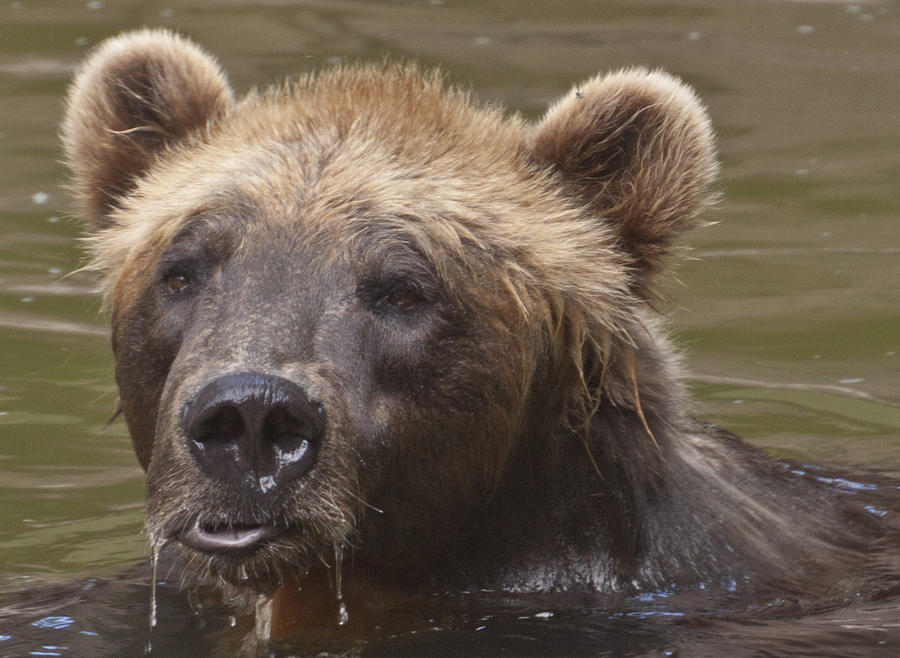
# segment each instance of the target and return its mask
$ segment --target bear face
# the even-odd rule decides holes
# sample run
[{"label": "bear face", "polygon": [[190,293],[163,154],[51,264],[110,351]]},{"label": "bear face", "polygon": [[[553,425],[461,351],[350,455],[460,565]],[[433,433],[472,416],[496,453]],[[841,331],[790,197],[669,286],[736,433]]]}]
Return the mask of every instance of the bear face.
[{"label": "bear face", "polygon": [[[304,574],[315,561],[339,563],[349,555],[394,581],[536,590],[582,586],[609,590],[682,581],[729,581],[809,548],[794,539],[821,522],[798,521],[804,510],[764,457],[691,418],[674,356],[645,305],[655,297],[665,259],[708,202],[716,167],[711,128],[701,104],[686,86],[664,73],[633,70],[596,78],[572,90],[535,125],[484,106],[416,68],[390,65],[340,68],[236,100],[216,63],[196,46],[167,32],[141,31],[109,40],[86,61],[71,88],[62,136],[75,193],[89,229],[88,248],[109,307],[121,407],[147,480],[149,534],[155,544],[169,543],[192,573],[265,589]],[[753,498],[752,512],[734,512]]]}]

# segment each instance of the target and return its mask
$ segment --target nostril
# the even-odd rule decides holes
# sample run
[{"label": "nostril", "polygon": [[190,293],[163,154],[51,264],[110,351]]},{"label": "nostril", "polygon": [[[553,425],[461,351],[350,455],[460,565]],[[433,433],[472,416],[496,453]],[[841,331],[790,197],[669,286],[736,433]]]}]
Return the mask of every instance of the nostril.
[{"label": "nostril", "polygon": [[204,444],[213,442],[228,443],[238,440],[246,433],[245,423],[239,410],[233,405],[226,404],[216,408],[212,408],[208,417],[198,419],[193,426],[190,438],[197,442]]},{"label": "nostril", "polygon": [[213,395],[205,388],[186,411],[184,418],[184,427],[188,442],[188,447],[196,462],[208,474],[216,478],[242,486],[246,486],[254,481],[251,470],[252,456],[246,451],[253,446],[248,440],[249,428],[239,406],[220,395]]},{"label": "nostril", "polygon": [[309,421],[301,416],[292,415],[284,407],[275,407],[266,416],[263,427],[263,434],[273,445],[290,445],[299,439],[311,440],[316,430]]},{"label": "nostril", "polygon": [[306,404],[294,409],[284,405],[273,406],[267,413],[263,423],[262,434],[263,438],[268,444],[272,461],[269,469],[275,477],[288,478],[300,474],[307,469],[306,465],[314,456],[319,429],[316,422],[318,418],[310,413],[310,406]]}]

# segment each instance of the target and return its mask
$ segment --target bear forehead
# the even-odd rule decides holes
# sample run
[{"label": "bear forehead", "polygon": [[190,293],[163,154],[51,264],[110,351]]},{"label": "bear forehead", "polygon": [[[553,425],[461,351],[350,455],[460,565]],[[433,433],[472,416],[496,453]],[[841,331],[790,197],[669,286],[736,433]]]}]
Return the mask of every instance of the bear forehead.
[{"label": "bear forehead", "polygon": [[498,222],[516,222],[523,206],[544,206],[542,213],[568,210],[552,188],[539,184],[539,176],[525,154],[526,128],[518,117],[504,117],[499,110],[478,105],[464,93],[443,87],[439,74],[423,75],[411,68],[394,67],[341,69],[283,87],[248,95],[220,120],[160,157],[115,214],[114,229],[130,234],[123,241],[143,245],[172,237],[183,223],[206,207],[226,208],[251,200],[270,221],[313,222],[341,216],[341,211],[366,205],[372,214],[438,219],[442,221],[490,219],[482,228],[497,227]]},{"label": "bear forehead", "polygon": [[517,116],[506,117],[498,110],[476,104],[465,93],[443,87],[438,74],[423,75],[411,68],[364,68],[333,71],[292,85],[250,94],[220,120],[162,156],[115,212],[113,224],[100,238],[107,272],[119,268],[140,252],[143,261],[154,258],[188,222],[200,215],[234,215],[252,229],[254,222],[285,222],[300,230],[311,227],[328,232],[333,240],[342,240],[359,231],[377,228],[363,223],[377,217],[379,226],[414,224],[416,231],[431,235],[430,243],[456,249],[464,242],[491,251],[506,251],[505,245],[522,247],[549,215],[570,221],[579,214],[527,159],[525,126]]},{"label": "bear forehead", "polygon": [[[287,196],[303,203],[315,198],[329,199],[354,196],[395,206],[398,213],[410,213],[428,203],[475,204],[478,200],[506,196],[503,191],[515,186],[514,198],[527,198],[534,187],[525,148],[525,127],[518,117],[506,118],[497,110],[473,103],[467,94],[443,88],[439,75],[424,76],[412,69],[366,67],[336,71],[300,81],[294,85],[249,95],[199,140],[188,141],[178,158],[162,162],[158,172],[183,166],[202,173],[221,170],[229,184],[242,190],[245,197],[275,198]],[[164,188],[155,179],[151,189]]]},{"label": "bear forehead", "polygon": [[423,74],[416,68],[397,65],[369,66],[336,69],[304,77],[292,83],[247,95],[219,125],[236,140],[273,139],[285,142],[298,141],[315,150],[326,150],[343,143],[376,143],[392,149],[393,155],[426,165],[452,157],[461,158],[470,166],[497,166],[522,152],[524,123],[517,116],[505,117],[501,110],[473,100],[469,94],[444,84],[443,76],[437,71]]}]

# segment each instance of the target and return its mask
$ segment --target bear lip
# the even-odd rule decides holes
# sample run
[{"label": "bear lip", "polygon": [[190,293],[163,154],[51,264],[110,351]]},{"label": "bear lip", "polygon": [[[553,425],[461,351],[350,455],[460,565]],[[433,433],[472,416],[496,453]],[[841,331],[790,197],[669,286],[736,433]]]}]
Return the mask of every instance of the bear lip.
[{"label": "bear lip", "polygon": [[282,534],[284,530],[273,526],[246,524],[239,524],[228,527],[214,527],[204,526],[198,522],[181,534],[178,539],[181,543],[189,547],[203,552],[232,555],[251,552],[256,549],[267,540]]}]

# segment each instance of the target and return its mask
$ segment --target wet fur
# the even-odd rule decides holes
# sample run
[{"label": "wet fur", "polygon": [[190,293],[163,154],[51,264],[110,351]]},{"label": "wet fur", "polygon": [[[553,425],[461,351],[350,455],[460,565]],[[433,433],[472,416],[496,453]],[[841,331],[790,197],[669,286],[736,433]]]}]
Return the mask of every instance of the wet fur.
[{"label": "wet fur", "polygon": [[[82,67],[70,91],[62,137],[74,192],[88,229],[87,249],[110,311],[122,405],[140,462],[148,473],[148,529],[162,543],[199,518],[224,525],[265,521],[297,529],[242,564],[181,549],[187,573],[265,588],[348,556],[391,579],[440,589],[484,587],[523,591],[580,589],[614,591],[696,585],[806,591],[814,587],[840,597],[855,586],[855,568],[878,527],[831,490],[796,476],[739,440],[694,418],[679,362],[647,304],[659,294],[659,274],[709,201],[717,166],[707,113],[689,87],[663,72],[635,69],[599,76],[573,88],[536,125],[478,103],[434,73],[394,64],[336,68],[236,100],[217,64],[191,43],[165,32],[141,30],[103,43]],[[212,376],[248,369],[277,373],[301,385],[328,409],[327,449],[310,475],[272,501],[230,490],[194,467],[178,425],[178,410]],[[388,265],[429,290],[433,304],[400,331],[380,328],[364,290]],[[175,307],[159,293],[160,267],[168,260],[206,263],[196,303]],[[371,372],[371,390],[359,392],[351,374]],[[358,324],[360,336],[384,336],[383,344],[342,335]]]}]

